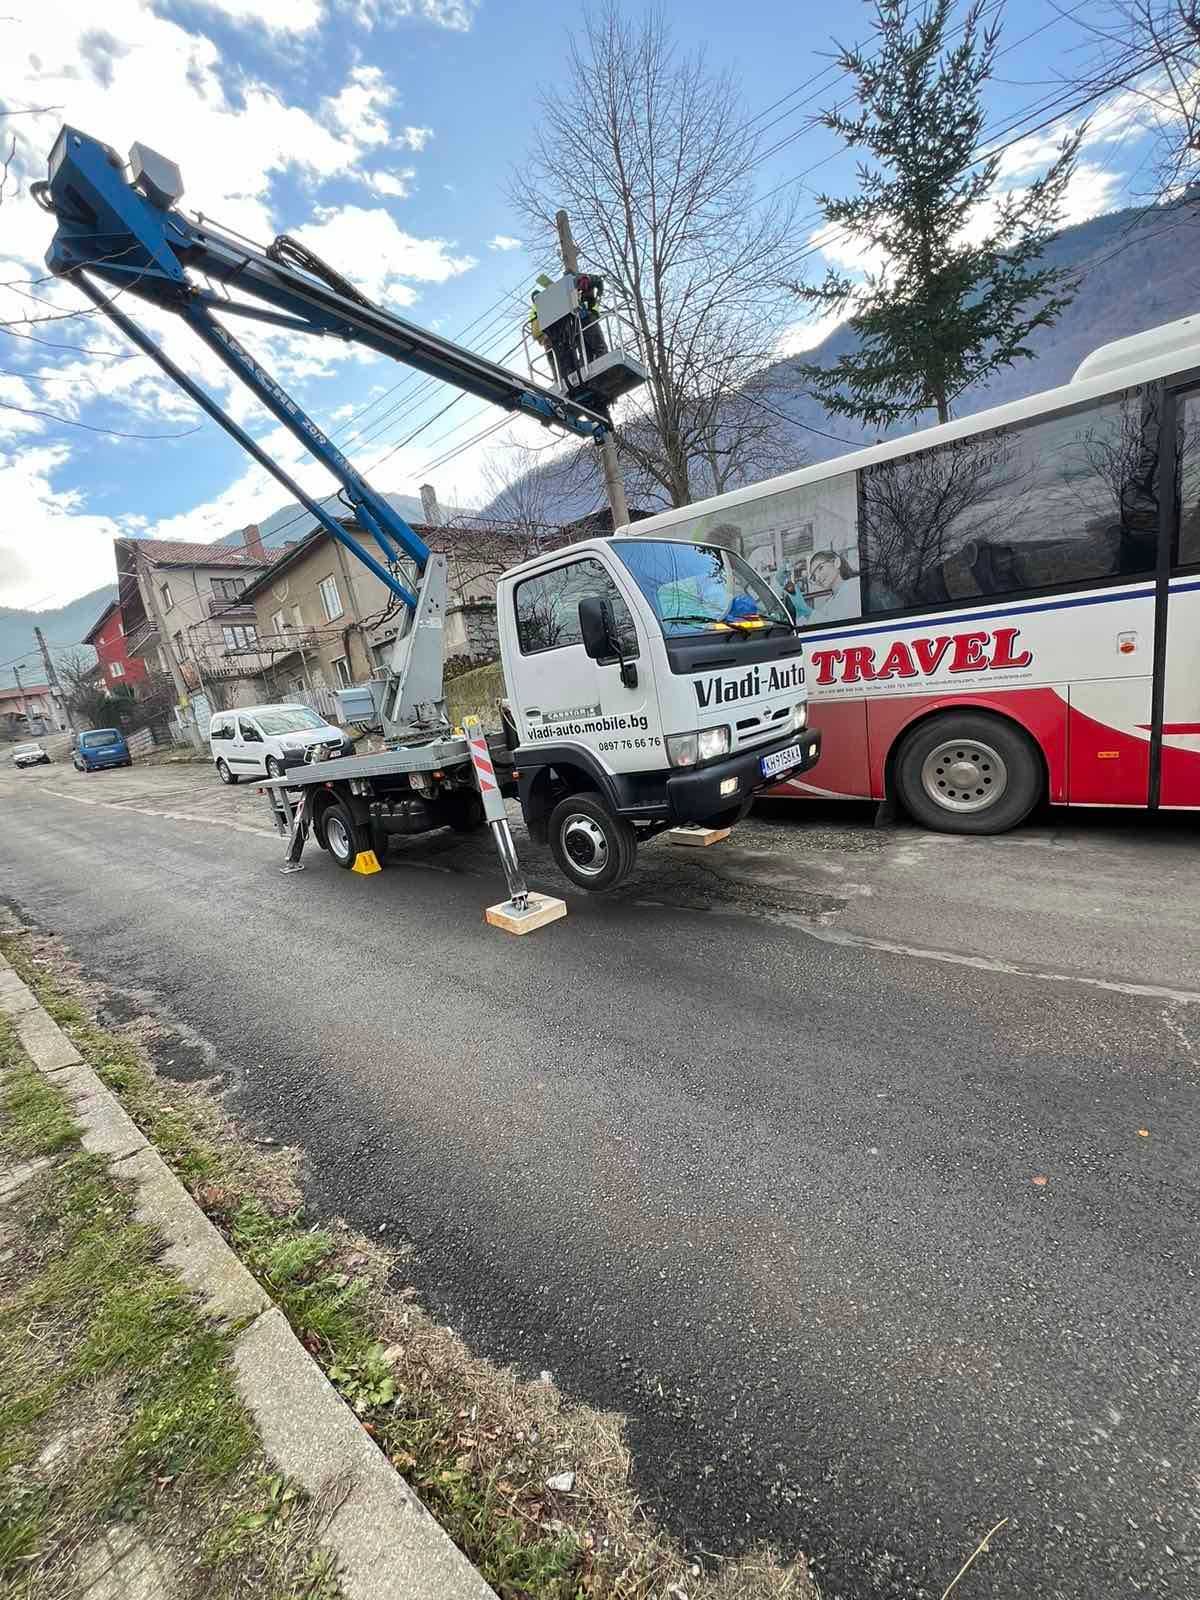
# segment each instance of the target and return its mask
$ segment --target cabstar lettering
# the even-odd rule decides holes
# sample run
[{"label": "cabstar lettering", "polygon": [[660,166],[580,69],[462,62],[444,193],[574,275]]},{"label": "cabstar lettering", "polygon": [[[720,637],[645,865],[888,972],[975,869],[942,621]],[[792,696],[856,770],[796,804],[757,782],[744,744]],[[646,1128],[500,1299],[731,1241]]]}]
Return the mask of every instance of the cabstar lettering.
[{"label": "cabstar lettering", "polygon": [[764,673],[760,666],[750,667],[743,673],[731,677],[713,676],[703,680],[693,680],[699,709],[750,699],[802,686],[805,681],[805,670],[798,660],[784,665],[772,666]]},{"label": "cabstar lettering", "polygon": [[903,679],[933,675],[943,665],[949,673],[958,674],[1020,669],[1030,666],[1034,658],[1031,650],[1017,647],[1020,629],[1006,626],[993,631],[979,630],[894,642],[882,652],[872,645],[855,645],[837,649],[814,649],[809,653],[817,668],[817,686]]}]

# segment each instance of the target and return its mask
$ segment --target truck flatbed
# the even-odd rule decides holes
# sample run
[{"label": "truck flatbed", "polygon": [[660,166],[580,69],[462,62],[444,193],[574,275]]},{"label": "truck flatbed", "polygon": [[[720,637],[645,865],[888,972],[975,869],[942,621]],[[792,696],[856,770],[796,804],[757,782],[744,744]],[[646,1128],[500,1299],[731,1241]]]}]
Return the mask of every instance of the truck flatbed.
[{"label": "truck flatbed", "polygon": [[[258,780],[258,787],[287,788],[307,787],[337,780],[380,777],[415,772],[426,772],[468,764],[471,759],[466,737],[449,737],[383,751],[335,758],[291,767],[284,778]],[[505,750],[503,735],[490,732],[486,737],[493,760],[503,761]]]}]

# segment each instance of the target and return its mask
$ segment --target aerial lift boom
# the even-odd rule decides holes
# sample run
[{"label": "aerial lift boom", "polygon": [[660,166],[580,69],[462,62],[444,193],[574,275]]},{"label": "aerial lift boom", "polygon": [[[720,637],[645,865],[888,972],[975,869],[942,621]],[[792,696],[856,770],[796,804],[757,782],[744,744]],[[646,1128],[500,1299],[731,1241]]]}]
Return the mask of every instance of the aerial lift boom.
[{"label": "aerial lift boom", "polygon": [[[177,166],[140,143],[132,146],[128,179],[123,162],[110,146],[64,125],[50,155],[48,180],[32,186],[36,200],[57,219],[57,228],[47,260],[51,272],[72,282],[299,502],[329,534],[372,571],[411,615],[395,644],[389,677],[377,684],[375,712],[387,736],[398,739],[447,729],[442,690],[442,622],[447,602],[447,566],[258,362],[214,313],[362,345],[514,413],[601,443],[611,429],[610,399],[645,380],[644,368],[627,356],[614,384],[611,361],[606,364],[604,390],[593,394],[584,383],[568,391],[539,384],[379,307],[299,241],[282,235],[264,250],[177,208],[184,189]],[[308,494],[116,301],[130,295],[179,315],[266,408],[341,483],[343,499],[380,551],[377,557],[319,501]],[[420,580],[411,588],[401,573],[404,561],[414,565]],[[200,286],[193,274],[222,289]]]}]

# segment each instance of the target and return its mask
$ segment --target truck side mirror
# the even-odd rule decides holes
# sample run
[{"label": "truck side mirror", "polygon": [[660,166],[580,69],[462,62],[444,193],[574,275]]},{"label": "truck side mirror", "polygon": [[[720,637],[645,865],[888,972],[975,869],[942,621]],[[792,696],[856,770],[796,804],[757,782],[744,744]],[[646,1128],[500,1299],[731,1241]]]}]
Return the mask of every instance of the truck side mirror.
[{"label": "truck side mirror", "polygon": [[617,642],[615,621],[610,601],[600,596],[588,596],[580,599],[578,609],[582,640],[587,657],[596,661],[620,656],[620,648]]},{"label": "truck side mirror", "polygon": [[626,659],[610,601],[600,596],[588,596],[581,599],[578,608],[582,641],[587,656],[596,661],[619,660],[621,682],[625,687],[634,688],[639,683],[635,661]]}]

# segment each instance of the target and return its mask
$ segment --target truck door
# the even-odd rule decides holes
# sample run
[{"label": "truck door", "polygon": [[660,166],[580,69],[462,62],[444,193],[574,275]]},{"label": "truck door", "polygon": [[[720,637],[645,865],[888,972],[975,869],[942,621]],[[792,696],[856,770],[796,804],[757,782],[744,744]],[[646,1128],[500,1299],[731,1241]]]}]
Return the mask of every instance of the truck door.
[{"label": "truck door", "polygon": [[[659,765],[662,737],[652,665],[632,607],[612,573],[596,555],[565,557],[559,564],[518,581],[513,592],[518,653],[511,688],[522,743],[541,748],[571,746],[585,750],[609,772],[631,772]],[[624,682],[620,657],[595,661],[584,652],[578,602],[591,595],[610,601],[626,665]]]}]

